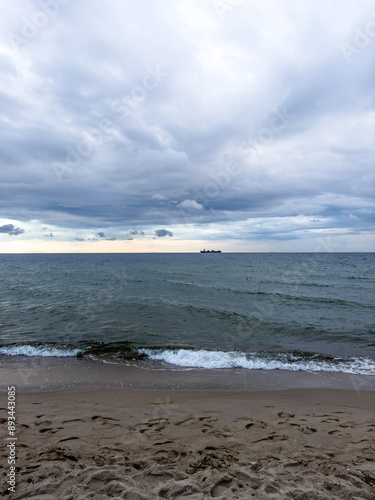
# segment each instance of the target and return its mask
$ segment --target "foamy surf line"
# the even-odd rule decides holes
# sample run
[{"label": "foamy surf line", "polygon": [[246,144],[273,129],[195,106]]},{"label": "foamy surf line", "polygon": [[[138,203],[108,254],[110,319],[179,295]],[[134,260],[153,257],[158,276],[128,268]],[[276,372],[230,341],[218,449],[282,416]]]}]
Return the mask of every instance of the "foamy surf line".
[{"label": "foamy surf line", "polygon": [[24,345],[12,345],[10,346],[6,346],[0,347],[0,354],[11,356],[28,356],[32,357],[36,356],[47,357],[70,357],[77,356],[81,351],[81,349],[65,349],[57,347],[40,346]]},{"label": "foamy surf line", "polygon": [[368,358],[360,357],[343,358],[325,357],[318,354],[289,352],[285,353],[247,353],[239,351],[212,351],[203,349],[141,348],[126,348],[126,357],[122,350],[108,349],[107,345],[103,345],[103,354],[96,345],[94,354],[93,347],[79,348],[64,348],[60,346],[42,345],[9,345],[0,347],[0,355],[9,356],[16,356],[56,358],[65,358],[81,356],[88,357],[92,359],[110,360],[116,364],[120,364],[134,356],[133,360],[140,363],[147,359],[163,363],[166,367],[170,366],[175,368],[212,370],[237,368],[247,370],[274,370],[314,372],[329,372],[364,375],[375,375],[375,361]]},{"label": "foamy surf line", "polygon": [[173,350],[141,349],[138,351],[147,355],[149,359],[157,360],[182,367],[211,369],[242,368],[248,370],[279,370],[315,372],[319,371],[334,372],[339,372],[353,374],[375,374],[375,362],[366,358],[355,358],[343,359],[339,358],[323,359],[318,355],[312,355],[307,359],[292,353],[273,354],[247,353],[235,351],[229,352],[217,351],[181,349]]}]

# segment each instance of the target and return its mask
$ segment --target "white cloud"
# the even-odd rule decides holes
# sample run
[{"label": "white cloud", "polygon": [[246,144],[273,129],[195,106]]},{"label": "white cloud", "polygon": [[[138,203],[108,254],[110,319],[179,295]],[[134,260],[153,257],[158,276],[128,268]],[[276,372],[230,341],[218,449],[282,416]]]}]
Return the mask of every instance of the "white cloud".
[{"label": "white cloud", "polygon": [[202,204],[198,203],[194,200],[187,199],[182,202],[178,204],[178,207],[188,210],[201,210],[204,208]]},{"label": "white cloud", "polygon": [[359,217],[352,214],[349,214],[348,217],[349,220],[352,221],[360,221],[360,218]]},{"label": "white cloud", "polygon": [[158,193],[154,195],[151,198],[151,199],[160,201],[164,201],[168,198],[163,195]]}]

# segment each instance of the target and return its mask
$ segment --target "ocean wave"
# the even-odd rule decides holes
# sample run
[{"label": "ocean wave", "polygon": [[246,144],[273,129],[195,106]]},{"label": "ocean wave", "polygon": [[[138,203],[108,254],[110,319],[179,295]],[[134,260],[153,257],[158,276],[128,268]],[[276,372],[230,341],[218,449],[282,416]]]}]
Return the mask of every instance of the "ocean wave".
[{"label": "ocean wave", "polygon": [[31,356],[54,357],[72,357],[77,355],[82,350],[78,349],[71,349],[52,347],[45,346],[19,345],[0,346],[0,354],[11,356]]},{"label": "ocean wave", "polygon": [[[284,301],[288,303],[301,303],[322,305],[328,307],[332,305],[345,308],[347,307],[368,308],[367,304],[362,304],[361,302],[343,299],[337,297],[306,295],[296,295],[278,290],[269,291],[259,290],[251,290],[227,287],[222,286],[218,287],[211,285],[203,285],[195,283],[189,283],[166,280],[165,281],[181,287],[196,287],[205,288],[211,292],[214,291],[223,294],[230,294],[236,296],[258,298],[264,300],[279,302]],[[170,298],[162,299],[158,296],[158,300],[161,300],[172,305],[177,305],[182,308],[191,308],[195,309],[199,312],[210,311],[215,311],[215,308],[206,308],[201,306],[203,305],[198,306],[192,303],[185,305],[185,303],[175,298],[172,301]],[[299,290],[301,286],[315,286],[319,288],[331,288],[329,285],[311,284],[312,285],[304,284],[290,283],[289,288],[294,287],[295,290]]]},{"label": "ocean wave", "polygon": [[298,351],[274,353],[270,352],[256,352],[248,353],[241,351],[227,351],[200,349],[196,349],[178,346],[136,347],[127,342],[123,343],[94,343],[83,345],[79,348],[69,348],[65,346],[51,345],[32,345],[28,344],[20,345],[4,345],[0,347],[0,355],[40,357],[73,357],[80,355],[105,362],[123,363],[130,361],[141,362],[146,359],[158,361],[183,368],[224,369],[239,368],[249,370],[278,370],[316,372],[338,372],[352,374],[375,375],[375,360],[363,357],[335,357]]},{"label": "ocean wave", "polygon": [[316,371],[338,372],[354,374],[375,374],[375,362],[366,358],[327,358],[317,355],[304,356],[291,353],[272,354],[252,353],[247,353],[236,351],[227,352],[221,351],[178,349],[173,350],[169,349],[139,349],[140,353],[147,355],[150,359],[163,361],[170,364],[183,367],[213,369],[234,368],[242,368],[250,370],[281,370],[318,372]]}]

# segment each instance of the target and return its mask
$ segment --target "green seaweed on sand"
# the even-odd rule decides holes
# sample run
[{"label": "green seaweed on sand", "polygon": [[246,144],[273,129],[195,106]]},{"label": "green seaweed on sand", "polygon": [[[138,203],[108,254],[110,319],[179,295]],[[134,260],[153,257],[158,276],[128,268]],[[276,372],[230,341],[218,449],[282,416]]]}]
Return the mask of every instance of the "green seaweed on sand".
[{"label": "green seaweed on sand", "polygon": [[367,474],[363,474],[361,479],[367,484],[372,487],[374,487],[375,485],[375,479]]},{"label": "green seaweed on sand", "polygon": [[230,450],[224,448],[224,452],[222,456],[220,456],[217,454],[207,454],[200,460],[194,463],[189,466],[190,468],[187,472],[190,474],[194,474],[199,471],[206,469],[206,468],[217,469],[219,470],[229,466],[233,463],[237,462],[238,460]]},{"label": "green seaweed on sand", "polygon": [[196,417],[191,416],[183,420],[176,422],[175,425],[180,425],[190,420],[192,420]]}]

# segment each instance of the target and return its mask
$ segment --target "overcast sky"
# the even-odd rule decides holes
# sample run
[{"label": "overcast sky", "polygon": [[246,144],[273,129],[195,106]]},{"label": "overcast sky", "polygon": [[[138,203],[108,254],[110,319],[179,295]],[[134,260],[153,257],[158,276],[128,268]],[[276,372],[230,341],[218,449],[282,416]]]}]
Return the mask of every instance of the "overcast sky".
[{"label": "overcast sky", "polygon": [[373,223],[374,155],[374,92],[375,1],[366,0],[162,0],[0,0],[0,143],[0,252],[197,251],[203,247],[220,248],[225,251],[374,251]]}]

